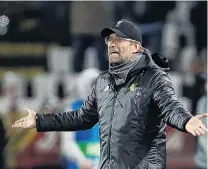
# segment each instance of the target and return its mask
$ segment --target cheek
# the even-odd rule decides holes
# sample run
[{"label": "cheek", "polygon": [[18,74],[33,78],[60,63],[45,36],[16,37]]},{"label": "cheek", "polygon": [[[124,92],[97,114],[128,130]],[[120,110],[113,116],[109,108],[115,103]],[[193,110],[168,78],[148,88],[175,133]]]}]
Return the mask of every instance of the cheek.
[{"label": "cheek", "polygon": [[118,47],[118,48],[121,55],[125,53],[125,47],[121,46]]},{"label": "cheek", "polygon": [[120,49],[120,55],[124,56],[128,56],[130,53],[131,52],[127,49],[123,47]]},{"label": "cheek", "polygon": [[129,43],[125,44],[127,43],[124,43],[120,45],[119,48],[122,56],[123,55],[127,55],[131,54],[131,50],[129,46]]}]

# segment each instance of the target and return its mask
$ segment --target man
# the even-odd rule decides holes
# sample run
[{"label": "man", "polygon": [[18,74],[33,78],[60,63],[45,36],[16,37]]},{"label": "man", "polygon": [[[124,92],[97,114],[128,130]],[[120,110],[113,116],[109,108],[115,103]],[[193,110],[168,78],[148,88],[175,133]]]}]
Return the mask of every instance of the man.
[{"label": "man", "polygon": [[[45,114],[41,115],[36,113],[32,110],[26,109],[29,115],[15,122],[13,127],[28,128],[36,128],[38,132],[45,131],[67,131],[84,130],[92,128],[99,121],[101,149],[99,169],[164,169],[166,165],[166,153],[165,149],[166,137],[165,133],[166,123],[181,131],[190,133],[195,136],[198,135],[204,135],[208,130],[201,121],[201,119],[208,116],[208,114],[199,115],[193,117],[178,100],[175,94],[171,83],[167,75],[153,60],[149,51],[142,47],[142,37],[139,28],[133,23],[126,20],[121,20],[112,28],[106,28],[102,30],[101,34],[105,39],[108,48],[109,62],[109,71],[102,73],[97,79],[90,95],[86,100],[82,108],[77,111],[49,115]],[[163,65],[158,60],[159,56],[156,60],[162,67]]]}]

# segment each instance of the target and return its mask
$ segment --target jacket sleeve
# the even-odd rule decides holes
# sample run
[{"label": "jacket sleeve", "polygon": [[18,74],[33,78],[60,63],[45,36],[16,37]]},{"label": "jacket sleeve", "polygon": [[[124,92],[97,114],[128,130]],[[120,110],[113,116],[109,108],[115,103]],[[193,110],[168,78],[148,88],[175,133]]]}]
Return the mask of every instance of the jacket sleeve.
[{"label": "jacket sleeve", "polygon": [[49,114],[36,114],[36,128],[38,132],[55,131],[71,131],[84,130],[92,128],[98,121],[97,105],[96,100],[96,85],[94,85],[94,86],[91,93],[85,101],[83,105],[79,110],[75,111],[70,111],[61,113]]},{"label": "jacket sleeve", "polygon": [[160,73],[154,77],[153,78],[153,83],[152,81],[153,89],[153,99],[154,101],[158,106],[160,110],[160,114],[159,116],[169,125],[181,131],[186,132],[187,132],[185,128],[186,123],[189,121],[192,116],[189,112],[181,103],[178,99],[175,93],[174,89],[170,80],[166,73]]}]

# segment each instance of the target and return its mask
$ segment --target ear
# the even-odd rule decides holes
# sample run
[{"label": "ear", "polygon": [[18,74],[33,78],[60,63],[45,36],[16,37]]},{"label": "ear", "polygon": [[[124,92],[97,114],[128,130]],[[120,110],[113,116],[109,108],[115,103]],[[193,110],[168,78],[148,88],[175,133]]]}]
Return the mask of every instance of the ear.
[{"label": "ear", "polygon": [[134,48],[133,49],[133,53],[139,53],[140,52],[142,47],[141,44],[142,43],[133,43]]}]

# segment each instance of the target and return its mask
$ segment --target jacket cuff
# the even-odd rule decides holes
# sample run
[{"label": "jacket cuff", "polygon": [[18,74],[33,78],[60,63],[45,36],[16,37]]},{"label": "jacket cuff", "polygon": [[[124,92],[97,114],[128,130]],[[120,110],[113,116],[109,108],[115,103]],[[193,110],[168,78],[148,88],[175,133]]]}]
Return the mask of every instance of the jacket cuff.
[{"label": "jacket cuff", "polygon": [[45,119],[49,117],[50,114],[47,114],[37,113],[35,117],[36,121],[36,128],[37,132],[42,132],[46,131],[44,132],[48,131],[48,127],[49,129],[48,124],[49,126],[48,121],[50,121],[48,118],[47,120]]},{"label": "jacket cuff", "polygon": [[40,114],[37,113],[35,117],[36,121],[36,128],[37,132],[38,132],[42,131],[39,129],[41,129],[40,124]]}]

